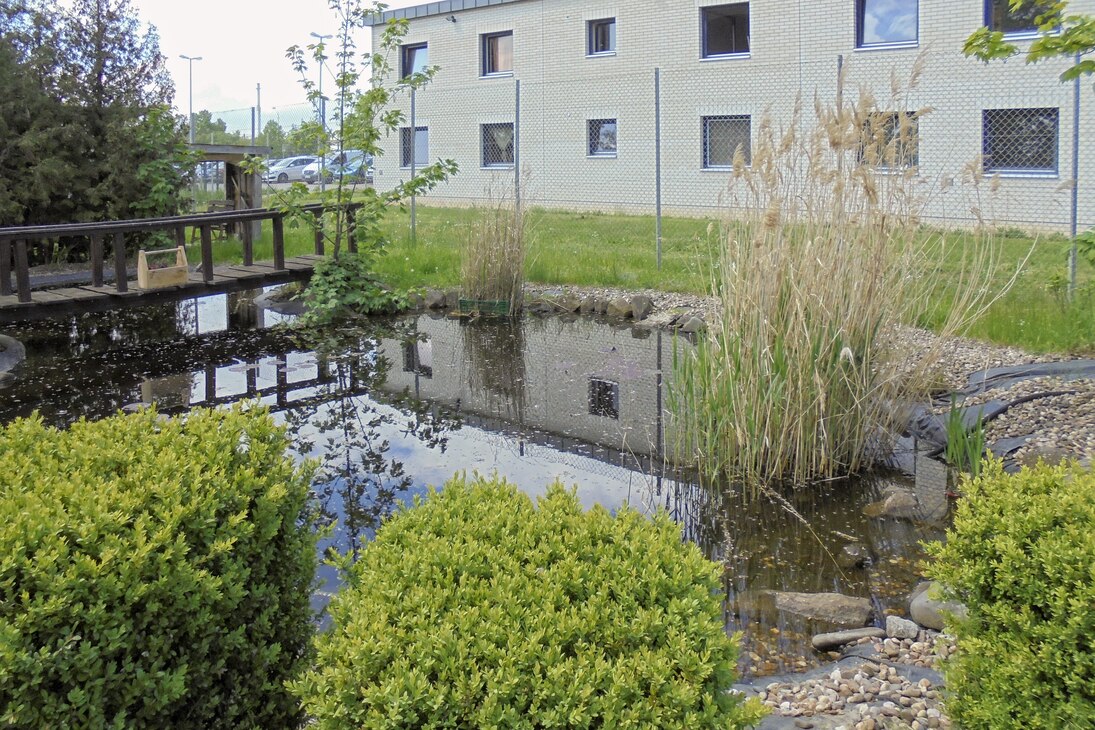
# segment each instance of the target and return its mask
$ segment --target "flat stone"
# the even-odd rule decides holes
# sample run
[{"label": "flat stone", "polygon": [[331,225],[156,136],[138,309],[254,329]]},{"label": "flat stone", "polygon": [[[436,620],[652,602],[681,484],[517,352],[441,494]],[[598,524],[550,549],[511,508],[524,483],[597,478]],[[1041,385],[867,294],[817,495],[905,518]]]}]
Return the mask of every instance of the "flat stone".
[{"label": "flat stone", "polygon": [[944,614],[951,614],[964,619],[967,615],[967,608],[961,603],[939,599],[940,587],[937,583],[932,583],[927,589],[920,592],[913,598],[910,604],[910,614],[914,622],[924,627],[937,630],[943,630],[945,626]]},{"label": "flat stone", "polygon": [[871,602],[865,598],[856,598],[834,593],[811,593],[779,592],[772,592],[776,609],[807,618],[825,622],[838,626],[856,628],[864,626],[871,612]]},{"label": "flat stone", "polygon": [[888,616],[886,622],[886,635],[891,638],[902,639],[915,639],[919,636],[920,627],[916,622],[896,616]]},{"label": "flat stone", "polygon": [[596,313],[596,299],[590,295],[581,300],[579,308],[579,313],[586,315]]},{"label": "flat stone", "polygon": [[697,316],[690,316],[681,324],[680,329],[682,332],[694,334],[706,331],[706,324],[703,319]]},{"label": "flat stone", "polygon": [[446,307],[446,297],[445,293],[438,290],[428,290],[425,295],[424,300],[425,307],[429,309],[441,309]]},{"label": "flat stone", "polygon": [[17,340],[8,336],[0,335],[0,373],[5,373],[11,370],[17,365],[25,359],[25,346]]},{"label": "flat stone", "polygon": [[887,631],[876,627],[868,627],[858,629],[818,634],[811,639],[814,649],[822,651],[833,647],[837,647],[858,641],[864,638],[885,638]]},{"label": "flat stone", "polygon": [[837,562],[839,566],[846,569],[857,568],[863,568],[872,562],[869,549],[862,543],[854,542],[843,546],[840,552],[836,557]]},{"label": "flat stone", "polygon": [[895,490],[882,500],[868,505],[863,510],[863,514],[870,518],[914,519],[918,516],[920,509],[919,501],[914,493],[904,490]]}]

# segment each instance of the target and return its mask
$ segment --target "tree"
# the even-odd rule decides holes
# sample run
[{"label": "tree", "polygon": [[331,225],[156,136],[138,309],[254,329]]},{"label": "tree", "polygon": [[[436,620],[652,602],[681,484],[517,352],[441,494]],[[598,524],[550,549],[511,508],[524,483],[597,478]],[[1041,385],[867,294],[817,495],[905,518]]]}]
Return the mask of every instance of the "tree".
[{"label": "tree", "polygon": [[286,134],[284,130],[278,122],[274,120],[270,120],[264,125],[259,142],[263,145],[271,148],[271,154],[273,158],[280,158],[287,155],[286,148]]},{"label": "tree", "polygon": [[[1064,0],[1009,0],[1010,10],[1014,13],[1025,12],[1033,16],[1039,35],[1031,44],[1026,54],[1028,64],[1044,59],[1081,57],[1060,76],[1062,81],[1073,80],[1080,76],[1095,73],[1095,59],[1082,57],[1095,52],[1095,16],[1082,14],[1068,13],[1068,3]],[[1007,40],[1004,33],[983,27],[973,33],[967,40],[964,47],[964,54],[986,61],[1014,56],[1020,53],[1019,47]]]},{"label": "tree", "polygon": [[[417,170],[417,174],[381,195],[372,187],[358,188],[359,177],[339,169],[333,185],[320,195],[328,222],[321,231],[330,245],[332,258],[317,265],[306,297],[310,304],[305,324],[324,324],[347,309],[366,314],[397,309],[403,301],[402,295],[383,288],[371,273],[377,256],[383,255],[389,242],[381,224],[386,212],[413,195],[421,195],[457,172],[455,161],[441,160]],[[340,157],[349,150],[361,151],[365,158],[381,156],[380,138],[395,132],[406,119],[395,103],[405,96],[428,83],[436,72],[436,66],[392,81],[395,72],[390,59],[398,56],[408,26],[406,20],[393,20],[386,26],[373,53],[358,57],[354,34],[382,12],[382,5],[364,0],[328,0],[339,21],[334,55],[336,73],[332,115],[335,124],[329,131],[316,122],[301,123],[297,137],[311,149],[324,152],[333,148]],[[324,42],[303,47],[293,46],[286,52],[312,104],[324,103],[309,66],[309,59],[319,66],[328,59]],[[292,214],[310,193],[303,184],[294,183],[287,193],[276,193],[282,207]],[[356,209],[352,223],[344,213],[352,202]],[[366,70],[369,74],[363,89],[358,86]]]},{"label": "tree", "polygon": [[143,28],[127,0],[77,0],[69,10],[57,9],[38,0],[0,0],[0,152],[0,225],[41,224],[116,219],[175,213],[185,168],[177,163],[187,159],[180,126],[167,110],[173,92],[154,29]]}]

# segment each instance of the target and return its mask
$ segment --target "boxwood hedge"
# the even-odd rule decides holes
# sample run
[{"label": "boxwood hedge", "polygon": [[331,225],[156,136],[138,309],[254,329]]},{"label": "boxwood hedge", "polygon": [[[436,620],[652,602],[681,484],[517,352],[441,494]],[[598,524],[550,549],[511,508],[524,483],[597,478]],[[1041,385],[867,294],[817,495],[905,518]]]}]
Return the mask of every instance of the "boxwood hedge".
[{"label": "boxwood hedge", "polygon": [[299,702],[285,690],[285,682],[308,663],[313,621],[308,597],[315,566],[315,541],[306,513],[309,477],[286,456],[286,437],[263,410],[235,411],[194,411],[184,420],[162,419],[150,411],[54,430],[33,417],[0,428],[0,726],[35,728],[266,728],[295,726],[299,721]]},{"label": "boxwood hedge", "polygon": [[999,461],[987,465],[979,477],[968,481],[946,544],[932,546],[937,561],[928,571],[968,608],[967,620],[951,619],[948,628],[957,638],[959,652],[943,666],[949,690],[948,713],[963,728],[1095,728],[1095,473],[1074,464],[1052,467],[1043,465],[1012,475],[1005,474]]},{"label": "boxwood hedge", "polygon": [[332,629],[318,636],[316,667],[292,685],[317,728],[733,728],[757,721],[761,708],[725,691],[732,683],[737,642],[725,634],[721,610],[719,572],[693,545],[682,543],[679,528],[663,515],[650,519],[626,508],[614,516],[599,507],[585,513],[574,495],[555,484],[536,505],[509,483],[496,479],[458,477],[387,522],[348,572],[348,583],[331,604]]}]

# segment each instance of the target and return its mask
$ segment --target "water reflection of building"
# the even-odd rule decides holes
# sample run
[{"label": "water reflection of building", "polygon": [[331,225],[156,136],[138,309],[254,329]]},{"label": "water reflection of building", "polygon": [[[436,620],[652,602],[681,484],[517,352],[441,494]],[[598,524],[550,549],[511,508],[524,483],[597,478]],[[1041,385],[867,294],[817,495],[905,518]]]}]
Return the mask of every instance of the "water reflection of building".
[{"label": "water reflection of building", "polygon": [[664,371],[673,358],[671,336],[645,329],[625,327],[615,328],[587,320],[529,319],[519,323],[483,321],[468,323],[422,315],[417,320],[418,340],[383,339],[380,351],[394,365],[383,388],[394,393],[408,388],[419,397],[459,406],[461,412],[501,420],[519,428],[549,432],[625,452],[646,455],[660,454],[664,445]]}]

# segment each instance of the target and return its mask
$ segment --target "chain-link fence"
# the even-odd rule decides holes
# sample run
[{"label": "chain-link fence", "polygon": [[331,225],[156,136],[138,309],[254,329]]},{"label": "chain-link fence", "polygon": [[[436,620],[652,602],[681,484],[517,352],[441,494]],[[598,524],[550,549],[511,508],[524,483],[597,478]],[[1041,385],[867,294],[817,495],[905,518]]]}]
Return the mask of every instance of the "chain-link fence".
[{"label": "chain-link fence", "polygon": [[547,207],[674,216],[721,216],[734,212],[730,184],[736,153],[747,166],[766,124],[781,132],[798,118],[805,133],[826,123],[826,109],[857,107],[875,157],[865,157],[867,144],[853,161],[869,161],[886,186],[904,185],[916,195],[921,219],[928,225],[969,226],[982,219],[1028,231],[1052,230],[1067,233],[1095,225],[1095,137],[1079,84],[1059,83],[1056,68],[980,64],[957,53],[924,52],[902,64],[887,54],[858,54],[815,62],[734,65],[734,61],[624,74],[606,72],[556,80],[485,78],[462,84],[433,82],[403,104],[406,127],[388,141],[376,168],[376,187],[388,190],[428,160],[455,159],[460,174],[428,194],[431,205],[473,205],[516,186],[529,204]]}]

